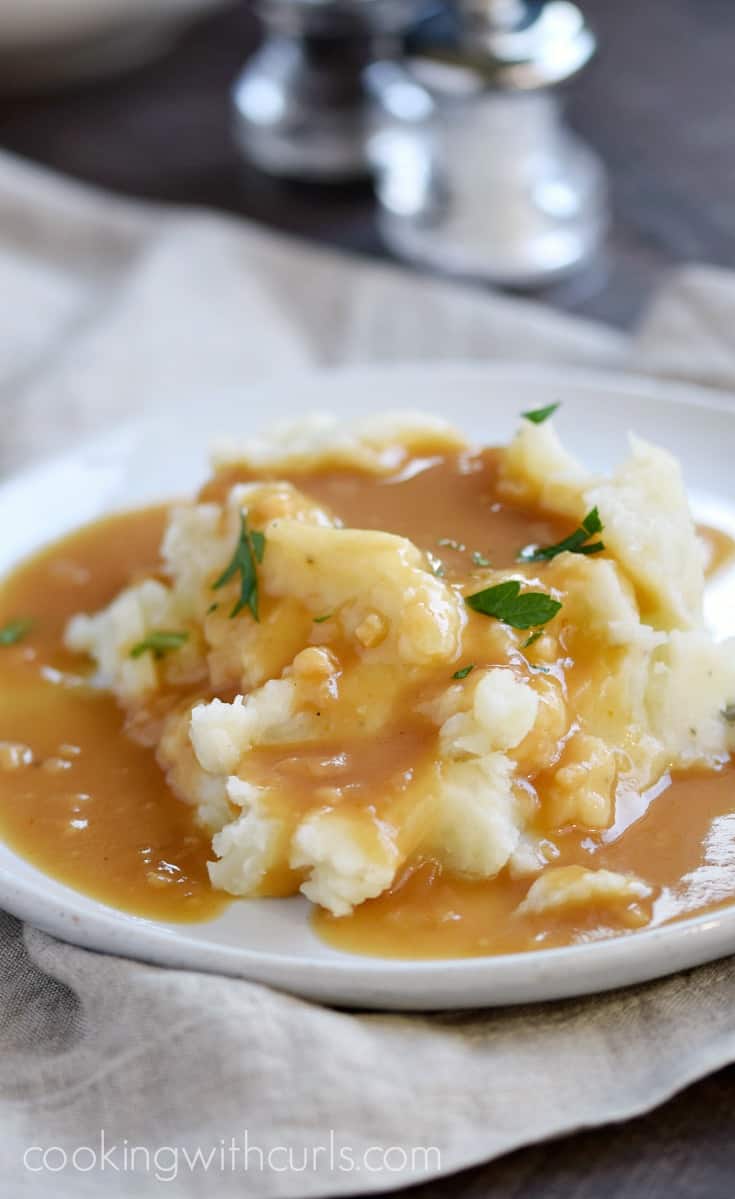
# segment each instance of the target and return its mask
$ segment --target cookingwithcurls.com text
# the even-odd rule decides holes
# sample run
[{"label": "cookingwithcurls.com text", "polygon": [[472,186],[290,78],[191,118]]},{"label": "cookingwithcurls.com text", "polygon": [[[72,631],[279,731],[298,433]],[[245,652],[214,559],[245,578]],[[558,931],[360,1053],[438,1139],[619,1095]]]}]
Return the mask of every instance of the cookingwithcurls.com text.
[{"label": "cookingwithcurls.com text", "polygon": [[24,1149],[23,1166],[30,1174],[93,1173],[150,1175],[161,1183],[172,1182],[184,1174],[205,1173],[216,1175],[229,1173],[258,1174],[397,1174],[421,1178],[441,1172],[441,1153],[437,1146],[417,1145],[350,1145],[330,1130],[321,1142],[261,1145],[251,1140],[247,1128],[238,1136],[220,1139],[207,1145],[188,1144],[151,1146],[132,1143],[128,1138],[112,1139],[101,1128],[95,1142],[73,1146],[33,1144]]}]

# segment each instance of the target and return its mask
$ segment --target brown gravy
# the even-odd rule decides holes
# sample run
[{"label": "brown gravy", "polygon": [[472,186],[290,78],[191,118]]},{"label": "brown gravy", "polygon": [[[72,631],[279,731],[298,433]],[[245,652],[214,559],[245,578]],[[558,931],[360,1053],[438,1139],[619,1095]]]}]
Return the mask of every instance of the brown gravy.
[{"label": "brown gravy", "polygon": [[[63,650],[61,639],[67,619],[78,610],[96,611],[132,579],[155,569],[166,512],[161,507],[110,518],[71,535],[18,568],[0,592],[0,626],[17,617],[31,617],[34,626],[22,643],[0,649],[0,766],[27,746],[34,764],[0,771],[0,836],[40,869],[116,907],[156,919],[201,920],[213,916],[228,899],[210,888],[206,871],[210,842],[194,825],[190,810],[171,795],[151,751],[130,738],[114,701],[87,684],[88,662]],[[320,911],[313,918],[320,935],[340,949],[396,957],[443,957],[505,953],[617,935],[650,920],[654,925],[735,900],[735,774],[730,766],[719,774],[683,776],[628,805],[619,803],[616,827],[600,834],[570,833],[560,839],[557,865],[578,864],[638,872],[657,888],[650,911],[628,910],[611,922],[610,911],[508,919],[528,889],[528,880],[513,880],[506,875],[480,883],[449,876],[433,861],[413,858],[391,891],[339,921]],[[495,493],[496,458],[491,452],[415,458],[394,476],[378,478],[347,470],[291,475],[295,483],[354,527],[382,528],[409,537],[439,560],[450,578],[471,574],[474,554],[500,567],[512,564],[521,545],[555,541],[570,531],[556,516],[504,506]],[[406,745],[382,764],[397,775],[409,768],[416,746],[408,715]],[[259,768],[289,787],[289,756],[260,753]],[[353,753],[341,784],[355,787],[356,802],[369,803]],[[312,770],[335,776],[334,760],[344,747],[335,746],[331,757],[322,746]],[[206,498],[218,498],[239,475],[228,474],[205,488]],[[293,778],[304,776],[303,761]]]},{"label": "brown gravy", "polygon": [[228,897],[211,889],[205,864],[211,855],[209,839],[195,826],[190,810],[169,791],[152,751],[136,743],[124,733],[124,719],[113,698],[88,686],[89,662],[64,650],[60,642],[67,619],[80,610],[94,611],[108,603],[132,577],[155,567],[167,510],[156,508],[105,519],[48,548],[18,569],[5,584],[0,595],[0,626],[21,615],[34,621],[29,635],[17,645],[0,648],[0,764],[28,748],[34,757],[31,766],[0,770],[0,837],[41,870],[102,901],[148,918],[192,922],[209,918],[223,907]]},{"label": "brown gravy", "polygon": [[613,914],[608,910],[517,916],[512,915],[528,890],[529,880],[512,880],[505,871],[492,881],[474,881],[446,876],[435,861],[412,861],[391,890],[357,908],[352,916],[337,920],[321,910],[313,917],[321,936],[335,947],[347,951],[402,958],[432,958],[491,955],[568,945],[617,935],[643,925],[650,927],[725,905],[735,900],[735,768],[731,765],[718,774],[693,774],[668,781],[638,801],[639,810],[617,815],[621,827],[598,834],[573,832],[554,838],[562,852],[553,865],[575,865],[637,873],[657,889],[652,906]]},{"label": "brown gravy", "polygon": [[[516,560],[519,549],[530,543],[551,544],[569,533],[569,523],[554,515],[501,503],[496,490],[498,452],[491,449],[477,453],[433,454],[411,459],[394,475],[380,476],[344,469],[289,475],[295,485],[339,516],[347,527],[388,531],[408,538],[443,564],[448,577],[466,577],[472,570],[474,554],[500,568],[511,566]],[[217,478],[201,492],[204,499],[220,499],[235,482],[249,481],[255,476],[234,469]]]}]

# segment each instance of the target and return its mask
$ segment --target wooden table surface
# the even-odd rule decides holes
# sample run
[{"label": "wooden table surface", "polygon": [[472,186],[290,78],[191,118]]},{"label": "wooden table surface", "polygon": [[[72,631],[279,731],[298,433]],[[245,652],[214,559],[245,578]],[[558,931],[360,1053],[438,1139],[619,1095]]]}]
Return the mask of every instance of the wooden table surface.
[{"label": "wooden table surface", "polygon": [[[735,138],[732,101],[735,84],[735,0],[581,0],[601,35],[602,51],[595,65],[569,88],[569,119],[600,150],[610,169],[615,220],[606,267],[547,295],[550,303],[629,327],[669,267],[693,259],[735,268]],[[369,188],[287,187],[261,177],[238,160],[228,134],[228,87],[258,35],[245,7],[215,17],[185,37],[166,58],[123,79],[55,95],[0,100],[0,145],[65,172],[123,193],[179,203],[200,203],[246,215],[276,228],[372,255],[382,255]],[[520,1151],[490,1165],[412,1191],[417,1199],[673,1199],[730,1199],[735,1191],[735,1067],[700,1082],[645,1118]]]}]

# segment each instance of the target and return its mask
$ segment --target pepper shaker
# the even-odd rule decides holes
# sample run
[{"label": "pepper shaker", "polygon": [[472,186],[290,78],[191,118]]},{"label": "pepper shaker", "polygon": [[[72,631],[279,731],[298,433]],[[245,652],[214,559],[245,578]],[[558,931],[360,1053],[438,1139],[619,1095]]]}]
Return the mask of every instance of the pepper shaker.
[{"label": "pepper shaker", "polygon": [[401,63],[401,34],[415,10],[416,0],[258,0],[257,7],[266,35],[264,43],[247,64],[232,90],[235,136],[244,156],[269,174],[305,180],[339,182],[370,174],[372,166],[368,149],[373,134],[389,120],[411,123],[425,118],[432,103],[418,82],[410,76]]}]

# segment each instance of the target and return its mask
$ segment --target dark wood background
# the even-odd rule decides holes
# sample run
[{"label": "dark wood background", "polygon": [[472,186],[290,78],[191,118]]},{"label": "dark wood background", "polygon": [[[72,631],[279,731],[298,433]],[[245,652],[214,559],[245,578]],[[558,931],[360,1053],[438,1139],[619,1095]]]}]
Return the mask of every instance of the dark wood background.
[{"label": "dark wood background", "polygon": [[[693,259],[735,267],[735,0],[581,0],[600,34],[601,52],[595,64],[568,88],[568,112],[573,125],[600,150],[610,169],[615,220],[605,270],[595,270],[548,295],[549,302],[629,327],[668,266]],[[200,203],[240,213],[274,227],[364,253],[382,255],[369,187],[327,188],[283,186],[241,164],[229,137],[228,87],[257,39],[257,26],[245,3],[190,32],[166,58],[125,78],[48,97],[0,100],[0,145],[82,178],[121,192],[177,203]]]},{"label": "dark wood background", "polygon": [[[602,37],[599,60],[567,90],[571,123],[600,150],[610,169],[615,220],[605,267],[547,295],[550,303],[629,327],[668,268],[693,259],[735,268],[735,0],[581,0]],[[0,145],[65,172],[122,193],[185,204],[195,202],[238,213],[277,228],[361,253],[382,255],[369,187],[319,188],[286,187],[258,175],[239,161],[228,136],[228,87],[257,39],[256,24],[244,4],[190,32],[167,57],[122,79],[53,95],[0,100]],[[413,1191],[418,1199],[725,1199],[735,1195],[735,1071],[732,1067],[693,1087],[647,1117],[518,1152],[498,1162]]]}]

